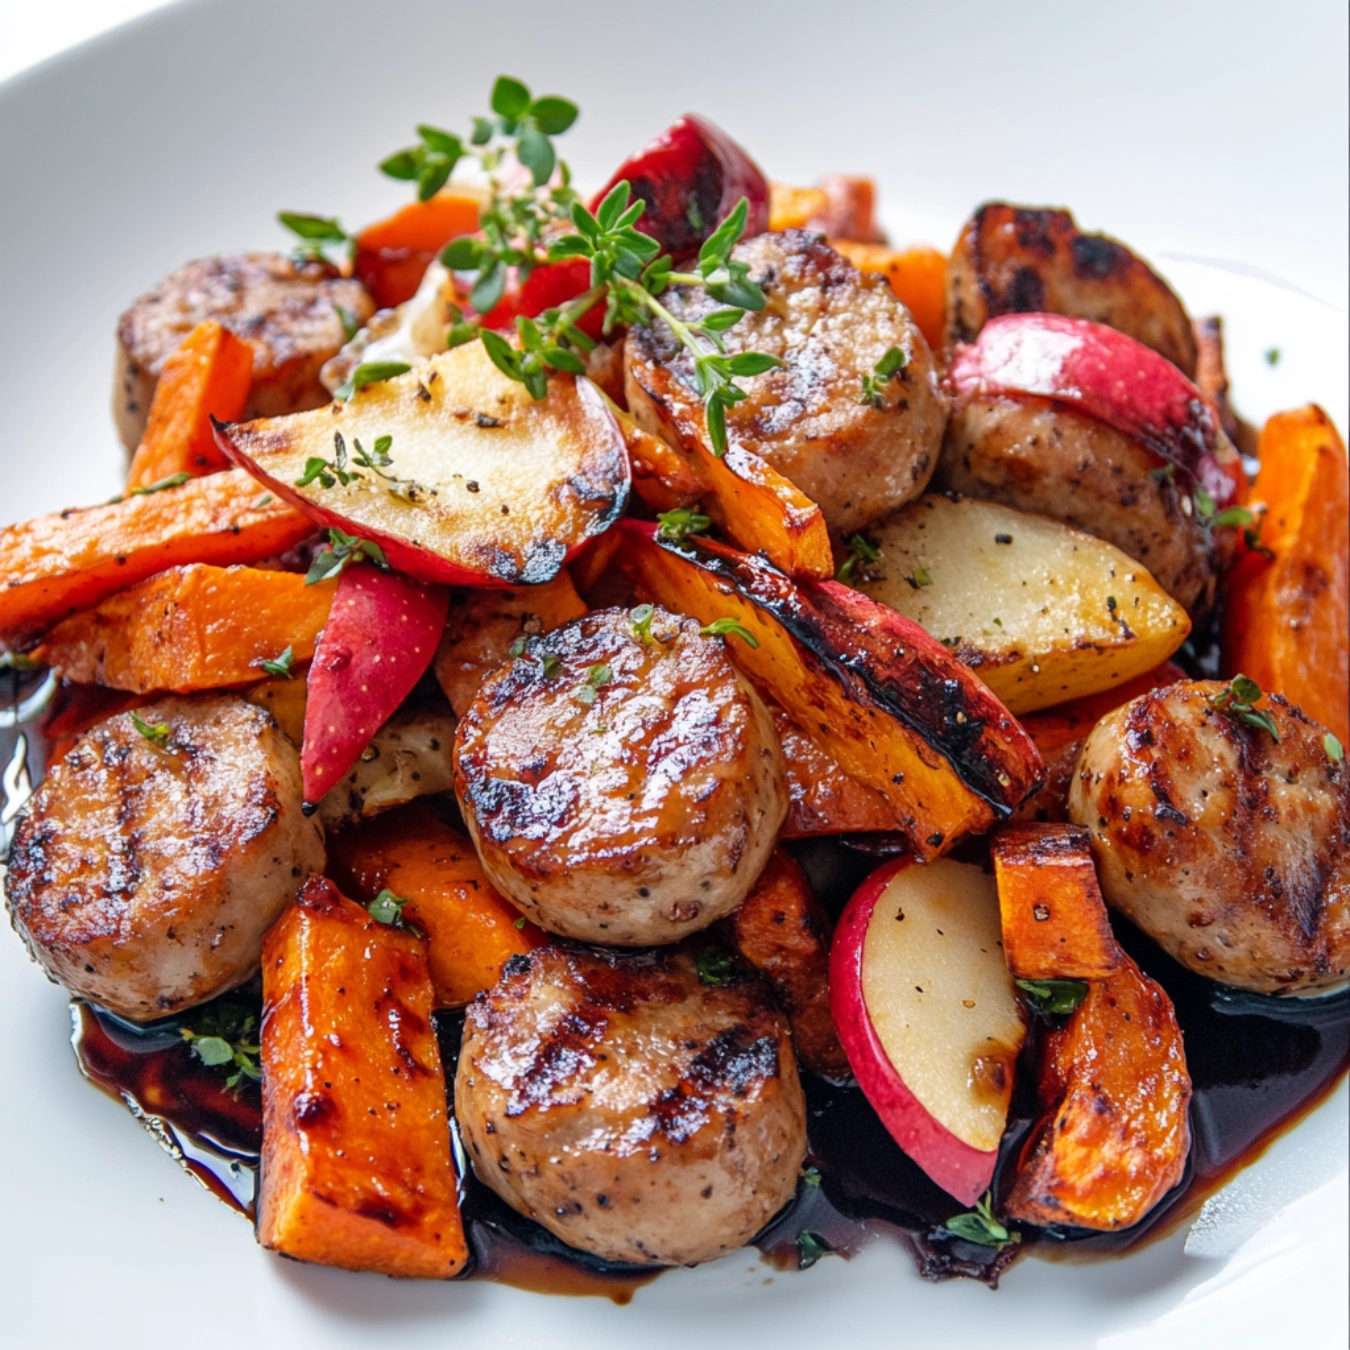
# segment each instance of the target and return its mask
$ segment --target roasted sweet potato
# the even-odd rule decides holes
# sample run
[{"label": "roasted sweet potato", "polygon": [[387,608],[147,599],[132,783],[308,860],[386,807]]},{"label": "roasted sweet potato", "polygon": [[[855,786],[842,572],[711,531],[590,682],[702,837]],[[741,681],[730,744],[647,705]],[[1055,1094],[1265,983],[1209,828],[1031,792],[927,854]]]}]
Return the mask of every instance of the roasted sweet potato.
[{"label": "roasted sweet potato", "polygon": [[869,177],[834,174],[823,178],[816,187],[800,187],[773,182],[769,184],[769,229],[773,231],[801,228],[817,230],[827,235],[832,245],[838,240],[853,241],[869,245],[880,244],[885,240],[875,223],[875,182]]},{"label": "roasted sweet potato", "polygon": [[805,228],[823,215],[828,205],[825,190],[819,187],[803,187],[771,181],[769,185],[770,194],[769,213],[769,227],[771,231]]},{"label": "roasted sweet potato", "polygon": [[282,677],[270,678],[240,690],[242,697],[271,713],[282,730],[298,747],[302,743],[304,716],[307,693],[307,683],[303,677],[297,676],[289,679]]},{"label": "roasted sweet potato", "polygon": [[197,562],[222,566],[254,561],[286,551],[315,530],[309,518],[281,502],[241,470],[211,475],[151,494],[131,496],[110,505],[63,511],[0,529],[0,636],[10,639],[38,631],[166,568]]},{"label": "roasted sweet potato", "polygon": [[945,338],[945,300],[947,259],[943,253],[931,247],[914,247],[898,251],[884,245],[862,242],[852,239],[831,239],[831,246],[862,271],[884,274],[896,295],[910,312],[930,347],[936,351],[942,348]]},{"label": "roasted sweet potato", "polygon": [[745,960],[767,978],[790,1024],[794,1047],[802,1063],[813,1072],[830,1078],[845,1079],[851,1071],[833,1023],[828,983],[831,922],[797,861],[782,849],[776,849],[746,900],[721,925],[730,943]]},{"label": "roasted sweet potato", "polygon": [[265,938],[263,954],[264,1012],[262,1043],[264,1110],[262,1175],[257,1234],[262,1245],[303,1261],[405,1277],[448,1278],[462,1267],[468,1255],[459,1214],[442,1066],[432,1021],[433,992],[424,939],[376,921],[325,878],[313,878]]},{"label": "roasted sweet potato", "polygon": [[776,703],[770,705],[785,760],[789,805],[788,815],[780,833],[785,840],[828,835],[892,831],[898,829],[898,814],[885,795],[850,778],[839,765]]},{"label": "roasted sweet potato", "polygon": [[437,1006],[460,1006],[497,981],[508,958],[541,945],[548,938],[496,892],[484,876],[470,841],[439,821],[423,805],[413,803],[330,840],[329,866],[345,887],[368,903],[385,887],[407,901],[403,916],[424,931]]},{"label": "roasted sweet potato", "polygon": [[1033,745],[1007,711],[971,673],[913,623],[835,581],[793,581],[763,560],[712,542],[692,539],[684,547],[661,540],[654,526],[629,519],[621,523],[627,540],[619,556],[639,593],[675,612],[696,616],[706,624],[726,618],[743,627],[754,643],[734,634],[728,638],[730,655],[850,776],[886,795],[918,856],[933,857],[965,833],[982,831],[1009,814],[1038,783],[1041,766]]},{"label": "roasted sweet potato", "polygon": [[1350,743],[1350,712],[1345,691],[1350,680],[1350,492],[1345,445],[1324,410],[1312,405],[1273,416],[1262,431],[1259,448],[1261,467],[1251,492],[1251,504],[1267,507],[1260,543],[1274,554],[1273,561],[1250,551],[1229,576],[1224,629],[1225,675],[1246,674],[1269,693],[1279,693],[1335,734],[1344,746]]},{"label": "roasted sweet potato", "polygon": [[215,321],[206,320],[191,331],[179,347],[166,358],[148,414],[145,432],[131,463],[127,481],[128,490],[147,487],[181,473],[199,476],[228,468],[228,462],[215,444],[210,417],[230,422],[244,414],[253,380],[253,347]]},{"label": "roasted sweet potato", "polygon": [[82,683],[96,683],[132,692],[168,691],[186,693],[258,681],[261,661],[277,659],[289,646],[297,663],[308,662],[328,615],[337,582],[323,582],[309,586],[299,574],[239,567],[225,569],[193,563],[161,573],[57,625],[40,648],[41,658],[65,679]]},{"label": "roasted sweet potato", "polygon": [[[547,632],[588,612],[567,572],[563,572],[545,585],[490,591],[471,591],[453,600],[434,663],[435,675],[458,717],[465,714],[483,679],[510,659],[510,648],[518,639]],[[599,548],[608,534],[596,543]]]},{"label": "roasted sweet potato", "polygon": [[1123,957],[1114,937],[1098,882],[1087,831],[1075,825],[1026,823],[1005,827],[992,837],[991,846],[1000,907],[1004,954],[1009,971],[1017,979],[1103,979],[1117,969]]},{"label": "roasted sweet potato", "polygon": [[1107,979],[1089,982],[1087,998],[1062,1026],[1047,1033],[1038,1085],[1043,1114],[1030,1139],[1004,1209],[1011,1218],[1038,1225],[1059,1224],[1110,1231],[1137,1224],[1182,1177],[1190,1144],[1187,1110],[1192,1090],[1180,1032],[1169,997],[1126,955]]},{"label": "roasted sweet potato", "polygon": [[1016,820],[1066,821],[1068,791],[1084,742],[1100,718],[1151,689],[1186,679],[1186,672],[1170,661],[1113,689],[1020,718],[1023,728],[1035,743],[1044,766],[1045,781],[1042,787],[1024,802],[1013,815]]},{"label": "roasted sweet potato", "polygon": [[392,308],[412,298],[433,258],[453,238],[477,231],[483,194],[461,187],[442,191],[428,201],[408,203],[390,216],[363,229],[357,237],[353,271],[380,308]]}]

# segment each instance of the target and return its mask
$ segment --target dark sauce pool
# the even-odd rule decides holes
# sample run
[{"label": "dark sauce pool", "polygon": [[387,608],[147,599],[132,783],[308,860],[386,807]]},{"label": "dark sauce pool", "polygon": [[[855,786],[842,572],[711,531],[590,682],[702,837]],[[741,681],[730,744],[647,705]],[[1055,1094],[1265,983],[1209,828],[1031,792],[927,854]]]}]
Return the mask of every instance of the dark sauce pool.
[{"label": "dark sauce pool", "polygon": [[[1191,1220],[1209,1195],[1327,1096],[1350,1065],[1350,993],[1313,1001],[1279,1001],[1229,990],[1191,974],[1117,917],[1116,935],[1142,968],[1168,991],[1177,1009],[1193,1083],[1191,1154],[1183,1181],[1136,1227],[1112,1235],[1069,1230],[1024,1230],[1022,1243],[997,1251],[951,1236],[942,1226],[958,1206],[899,1150],[857,1087],[839,1086],[804,1073],[808,1110],[808,1171],[794,1199],[755,1240],[766,1260],[781,1269],[803,1268],[828,1251],[850,1256],[881,1232],[897,1238],[913,1252],[922,1274],[934,1280],[962,1276],[996,1284],[1003,1271],[1027,1250],[1089,1258],[1129,1250]],[[255,1083],[228,1090],[223,1072],[198,1063],[173,1020],[139,1028],[78,1001],[72,1005],[75,1053],[85,1077],[121,1101],[191,1174],[227,1204],[252,1218],[261,1140],[261,1095]],[[660,1272],[604,1262],[570,1248],[512,1210],[472,1177],[456,1142],[463,1216],[473,1258],[462,1278],[491,1280],[541,1292],[606,1296],[623,1303]],[[827,838],[790,845],[828,909],[837,915],[858,883],[878,864],[876,839],[859,848]],[[1038,1029],[1032,1025],[995,1180],[996,1197],[1035,1118],[1033,1059]],[[447,1080],[452,1082],[462,1018],[446,1012],[436,1016]],[[0,765],[10,797],[22,776],[13,755],[18,733],[0,724]],[[29,730],[28,772],[35,782],[41,773],[41,743]],[[0,676],[0,709],[11,699]]]}]

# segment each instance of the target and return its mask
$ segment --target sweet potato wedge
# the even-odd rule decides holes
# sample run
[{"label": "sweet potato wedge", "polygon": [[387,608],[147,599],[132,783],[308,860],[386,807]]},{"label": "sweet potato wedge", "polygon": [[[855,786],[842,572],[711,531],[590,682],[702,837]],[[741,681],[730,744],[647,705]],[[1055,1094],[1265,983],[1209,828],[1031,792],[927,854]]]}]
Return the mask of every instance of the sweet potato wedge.
[{"label": "sweet potato wedge", "polygon": [[1011,1218],[1038,1225],[1059,1224],[1109,1231],[1137,1224],[1182,1177],[1191,1141],[1187,1113],[1191,1090],[1181,1035],[1169,997],[1125,955],[1119,966],[1107,979],[1089,982],[1087,997],[1062,1026],[1047,1033],[1038,1083],[1043,1113],[1030,1138],[1004,1209]]},{"label": "sweet potato wedge", "polygon": [[421,804],[411,804],[331,839],[329,866],[351,893],[368,902],[386,887],[408,902],[402,914],[426,933],[428,959],[438,1007],[460,1006],[497,982],[506,961],[549,940],[493,889],[482,871],[470,840],[440,822]]},{"label": "sweet potato wedge", "polygon": [[252,346],[215,321],[207,320],[195,327],[165,361],[148,414],[145,432],[128,471],[127,490],[145,488],[181,473],[197,477],[230,467],[214,441],[211,416],[230,422],[244,414],[252,384],[254,356]]},{"label": "sweet potato wedge", "polygon": [[932,349],[940,352],[945,340],[946,256],[932,247],[914,247],[898,251],[884,245],[861,242],[849,239],[831,239],[831,246],[861,271],[884,274],[896,295],[909,311]]},{"label": "sweet potato wedge", "polygon": [[867,594],[910,618],[974,671],[1017,716],[1109,689],[1168,660],[1190,633],[1190,618],[1142,566],[1113,545],[1056,520],[987,501],[926,494],[868,532],[881,556],[864,567],[857,585]]},{"label": "sweet potato wedge", "polygon": [[729,942],[744,959],[767,978],[790,1025],[794,1047],[802,1063],[813,1072],[834,1079],[847,1079],[851,1071],[833,1022],[828,983],[830,941],[833,925],[796,860],[780,848],[774,851],[750,894],[721,926]]},{"label": "sweet potato wedge", "polygon": [[692,614],[708,624],[725,617],[745,628],[755,644],[731,635],[728,649],[734,660],[852,777],[886,796],[918,857],[934,857],[965,833],[982,831],[1007,816],[1039,782],[1040,762],[1033,745],[1007,711],[971,673],[913,623],[833,580],[795,582],[763,560],[710,541],[692,540],[684,547],[661,540],[654,526],[630,519],[621,523],[627,539],[619,557],[639,593],[677,613]]},{"label": "sweet potato wedge", "polygon": [[[464,716],[484,678],[510,660],[509,647],[520,638],[548,632],[588,612],[567,572],[563,572],[545,585],[490,591],[471,591],[453,601],[434,661],[435,675],[458,717]],[[606,535],[594,547],[603,547]]]},{"label": "sweet potato wedge", "polygon": [[297,663],[309,661],[332,604],[336,581],[308,585],[299,574],[242,567],[222,568],[192,563],[166,571],[105,600],[95,608],[65,619],[51,631],[40,650],[41,659],[65,679],[82,683],[96,683],[131,692],[169,691],[183,693],[256,682],[261,674],[260,662],[278,658],[289,646]]},{"label": "sweet potato wedge", "polygon": [[790,229],[805,228],[824,214],[828,204],[825,189],[818,187],[804,187],[771,181],[769,185],[770,194],[769,207],[769,229],[776,232]]},{"label": "sweet potato wedge", "polygon": [[316,526],[304,515],[281,502],[241,470],[211,475],[151,494],[131,496],[110,505],[59,512],[0,529],[0,635],[9,639],[38,631],[166,568],[196,562],[221,566],[251,562],[286,551],[313,532]]},{"label": "sweet potato wedge", "polygon": [[785,762],[789,803],[788,815],[780,833],[783,839],[798,839],[826,835],[883,832],[898,829],[898,814],[885,795],[854,780],[775,702],[769,705],[779,736]]},{"label": "sweet potato wedge", "polygon": [[1045,783],[1014,812],[1015,820],[1066,821],[1068,791],[1084,742],[1101,717],[1146,692],[1187,678],[1186,673],[1175,663],[1169,661],[1148,672],[1102,693],[1075,700],[1020,718],[1023,728],[1036,744],[1044,766]]},{"label": "sweet potato wedge", "polygon": [[1250,551],[1229,576],[1223,640],[1225,675],[1247,674],[1269,693],[1279,693],[1335,734],[1343,745],[1350,745],[1350,712],[1345,695],[1350,676],[1350,500],[1345,445],[1321,408],[1312,405],[1273,416],[1265,425],[1259,443],[1260,470],[1251,492],[1251,504],[1267,507],[1260,543],[1274,554],[1273,561]]},{"label": "sweet potato wedge", "polygon": [[264,1113],[261,1187],[257,1233],[260,1244],[302,1261],[404,1277],[447,1278],[462,1268],[468,1255],[458,1208],[443,1071],[432,1021],[433,991],[423,939],[376,921],[325,878],[313,878],[265,938],[263,957],[264,1011],[262,1042]]},{"label": "sweet potato wedge", "polygon": [[241,697],[272,714],[282,731],[299,747],[303,738],[303,727],[307,693],[307,682],[301,675],[289,679],[281,677],[270,678],[240,690]]},{"label": "sweet potato wedge", "polygon": [[380,309],[391,308],[413,298],[427,268],[442,248],[454,238],[477,231],[484,194],[460,187],[442,191],[428,200],[408,203],[390,216],[365,227],[357,236],[353,270]]},{"label": "sweet potato wedge", "polygon": [[1004,955],[1013,978],[1030,980],[1065,979],[1089,980],[1105,978],[1118,968],[1123,957],[1112,931],[1088,842],[1088,831],[1072,824],[1021,824],[1005,827],[992,836],[991,847],[1000,907]]}]

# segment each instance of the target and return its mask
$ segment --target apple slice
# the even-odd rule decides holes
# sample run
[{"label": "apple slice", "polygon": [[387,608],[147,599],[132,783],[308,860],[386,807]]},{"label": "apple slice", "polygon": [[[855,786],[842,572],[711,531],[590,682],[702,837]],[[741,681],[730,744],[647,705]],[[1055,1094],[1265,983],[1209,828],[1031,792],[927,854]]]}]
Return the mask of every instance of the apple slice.
[{"label": "apple slice", "polygon": [[949,377],[959,396],[1030,395],[1055,399],[1114,428],[1192,476],[1221,508],[1236,500],[1242,481],[1241,461],[1221,429],[1218,413],[1189,379],[1166,358],[1120,331],[1091,321],[1052,313],[1009,314],[990,320],[973,343],[956,348]]},{"label": "apple slice", "polygon": [[305,801],[316,803],[349,772],[386,720],[397,710],[431,662],[446,620],[450,592],[444,587],[427,585],[369,565],[356,565],[342,573],[326,626],[319,638],[308,675],[301,762]]},{"label": "apple slice", "polygon": [[683,546],[662,538],[654,525],[630,519],[623,522],[618,561],[641,597],[710,624],[727,619],[750,636],[729,638],[729,654],[849,776],[881,793],[894,811],[894,829],[903,830],[919,856],[934,856],[966,833],[979,833],[1007,817],[1038,783],[1041,765],[1033,744],[1005,708],[969,670],[912,622],[836,581],[792,580],[763,559],[712,541],[690,538]]},{"label": "apple slice", "polygon": [[591,203],[594,212],[609,191],[621,181],[628,181],[634,196],[646,202],[646,210],[636,227],[658,240],[663,249],[677,256],[696,251],[744,196],[749,208],[744,238],[765,232],[769,223],[769,183],[747,153],[716,125],[693,113],[676,121],[646,147],[627,158]]},{"label": "apple slice", "polygon": [[979,867],[944,859],[925,864],[903,857],[876,870],[853,895],[838,924],[831,953],[829,981],[834,1022],[858,1084],[899,1146],[940,1186],[968,1206],[989,1188],[1006,1123],[1016,1061],[1026,1035],[1021,1010],[1002,953],[998,899],[992,878]]},{"label": "apple slice", "polygon": [[[233,461],[323,526],[333,526],[380,544],[394,568],[425,581],[482,586],[543,583],[554,577],[567,559],[622,515],[629,488],[629,463],[620,431],[602,395],[586,378],[551,376],[548,398],[537,401],[493,366],[480,342],[442,353],[407,374],[362,388],[352,399],[309,412],[216,427],[217,441]],[[329,473],[302,484],[312,460],[336,462],[340,436],[352,475],[345,485]],[[392,437],[382,473],[354,464],[358,440],[368,456],[381,436]]]}]

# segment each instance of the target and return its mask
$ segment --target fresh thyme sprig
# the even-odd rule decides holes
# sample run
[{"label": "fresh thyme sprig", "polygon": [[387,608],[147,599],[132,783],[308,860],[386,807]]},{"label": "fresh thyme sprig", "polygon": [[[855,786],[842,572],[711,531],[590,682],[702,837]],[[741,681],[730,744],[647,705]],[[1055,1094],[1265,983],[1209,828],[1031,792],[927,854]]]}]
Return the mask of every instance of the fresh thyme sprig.
[{"label": "fresh thyme sprig", "polygon": [[987,1192],[983,1198],[977,1202],[973,1211],[954,1216],[946,1221],[943,1225],[947,1232],[970,1242],[1000,1250],[1007,1246],[1021,1241],[1021,1234],[1015,1230],[1011,1230],[994,1214],[992,1206],[992,1193]]},{"label": "fresh thyme sprig", "polygon": [[744,626],[730,617],[724,617],[716,620],[700,629],[700,636],[728,638],[732,636],[740,637],[751,649],[757,649],[759,645],[758,639]]},{"label": "fresh thyme sprig", "polygon": [[376,543],[347,534],[339,528],[334,527],[329,530],[330,545],[314,557],[305,579],[307,585],[315,584],[333,576],[339,576],[349,563],[364,559],[383,567],[389,566],[382,548]]},{"label": "fresh thyme sprig", "polygon": [[355,238],[346,232],[337,219],[318,215],[281,211],[277,216],[279,223],[296,235],[298,243],[293,255],[301,261],[333,262],[328,250],[335,245],[345,245],[345,251],[352,256],[355,251]]},{"label": "fresh thyme sprig", "polygon": [[858,403],[877,409],[885,407],[885,390],[891,380],[905,369],[908,359],[903,349],[893,346],[887,350],[875,364],[871,373],[860,375],[860,391]]},{"label": "fresh thyme sprig", "polygon": [[1266,731],[1278,743],[1279,735],[1275,721],[1269,712],[1254,709],[1254,705],[1264,696],[1257,682],[1241,674],[1234,676],[1227,686],[1209,698],[1210,705],[1236,721]]},{"label": "fresh thyme sprig", "polygon": [[836,580],[850,585],[861,567],[865,573],[866,565],[872,565],[880,561],[882,554],[881,549],[861,534],[854,534],[845,541],[850,554],[839,568],[836,575]]},{"label": "fresh thyme sprig", "polygon": [[1073,1012],[1086,998],[1088,991],[1087,983],[1081,980],[1048,978],[1035,980],[1016,979],[1015,984],[1025,994],[1027,1002],[1042,1013],[1061,1015]]},{"label": "fresh thyme sprig", "polygon": [[408,932],[420,937],[426,935],[420,927],[404,917],[403,912],[405,906],[409,903],[407,898],[401,897],[385,887],[367,906],[367,911],[376,922]]},{"label": "fresh thyme sprig", "polygon": [[692,508],[684,507],[657,514],[659,539],[682,546],[690,535],[706,532],[712,523],[708,516],[697,513]]},{"label": "fresh thyme sprig", "polygon": [[180,1033],[197,1059],[205,1066],[232,1070],[225,1086],[233,1091],[261,1079],[259,1024],[257,1015],[248,1008],[232,1002],[221,1002],[207,1007],[198,1015],[193,1026],[180,1028]]}]

